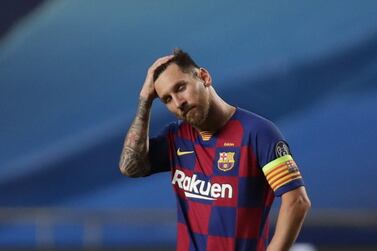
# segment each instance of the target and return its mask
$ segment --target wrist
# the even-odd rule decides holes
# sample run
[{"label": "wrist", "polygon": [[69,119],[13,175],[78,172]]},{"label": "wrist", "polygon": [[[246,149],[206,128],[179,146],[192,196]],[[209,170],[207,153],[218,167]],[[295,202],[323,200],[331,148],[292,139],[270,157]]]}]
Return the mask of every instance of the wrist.
[{"label": "wrist", "polygon": [[154,98],[155,97],[148,96],[144,96],[140,94],[139,99],[139,103],[144,105],[148,107],[152,106],[152,105]]},{"label": "wrist", "polygon": [[152,94],[141,91],[139,95],[139,99],[141,100],[141,99],[145,100],[149,102],[153,102],[153,101],[156,97],[156,95],[154,94]]}]

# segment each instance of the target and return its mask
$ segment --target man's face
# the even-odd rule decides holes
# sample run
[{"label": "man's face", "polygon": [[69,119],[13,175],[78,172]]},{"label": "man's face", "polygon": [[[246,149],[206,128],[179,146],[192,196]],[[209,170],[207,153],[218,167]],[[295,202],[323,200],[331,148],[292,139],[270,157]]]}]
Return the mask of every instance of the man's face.
[{"label": "man's face", "polygon": [[155,89],[162,102],[166,105],[168,109],[180,119],[184,120],[194,126],[199,127],[204,123],[208,115],[209,107],[209,88],[206,87],[203,80],[199,77],[200,73],[198,68],[195,76],[193,72],[184,73],[176,64],[172,63],[160,75],[155,82]]}]

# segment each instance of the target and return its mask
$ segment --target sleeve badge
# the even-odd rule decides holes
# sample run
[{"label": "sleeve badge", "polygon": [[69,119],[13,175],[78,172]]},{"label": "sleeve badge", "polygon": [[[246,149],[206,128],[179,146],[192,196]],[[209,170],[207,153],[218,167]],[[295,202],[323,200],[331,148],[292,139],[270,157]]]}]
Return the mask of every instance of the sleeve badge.
[{"label": "sleeve badge", "polygon": [[283,141],[278,141],[275,146],[275,157],[277,158],[287,155],[291,155],[288,145]]}]

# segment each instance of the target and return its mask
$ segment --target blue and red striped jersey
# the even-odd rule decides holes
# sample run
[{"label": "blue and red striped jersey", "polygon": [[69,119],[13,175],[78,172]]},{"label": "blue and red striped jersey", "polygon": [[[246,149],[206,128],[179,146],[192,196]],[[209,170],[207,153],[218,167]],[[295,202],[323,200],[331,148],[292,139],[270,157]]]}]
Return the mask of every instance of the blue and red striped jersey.
[{"label": "blue and red striped jersey", "polygon": [[181,251],[202,250],[208,251],[231,250],[265,250],[269,239],[269,224],[268,215],[275,196],[280,196],[284,193],[303,185],[303,180],[295,162],[290,154],[288,145],[280,132],[272,122],[251,112],[238,108],[234,114],[224,127],[215,133],[205,132],[200,132],[187,123],[180,121],[169,124],[159,136],[150,139],[150,159],[152,167],[151,174],[163,171],[171,171],[172,185],[177,197],[177,250]]}]

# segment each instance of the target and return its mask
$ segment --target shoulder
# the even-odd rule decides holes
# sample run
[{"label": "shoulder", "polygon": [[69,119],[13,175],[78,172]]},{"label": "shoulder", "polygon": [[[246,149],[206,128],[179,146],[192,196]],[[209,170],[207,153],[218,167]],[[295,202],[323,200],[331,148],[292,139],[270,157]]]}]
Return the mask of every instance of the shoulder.
[{"label": "shoulder", "polygon": [[175,120],[177,121],[173,121],[167,124],[163,130],[162,135],[167,135],[170,137],[177,137],[177,136],[185,138],[192,134],[192,126],[186,122],[185,122],[181,120]]},{"label": "shoulder", "polygon": [[173,121],[165,125],[164,132],[167,133],[175,133],[179,131],[182,125],[182,121],[178,120],[177,121]]},{"label": "shoulder", "polygon": [[272,134],[280,133],[280,132],[276,125],[270,120],[260,115],[242,108],[237,108],[238,111],[236,119],[240,121],[244,128],[254,135],[257,136],[257,135],[262,136],[268,136]]}]

